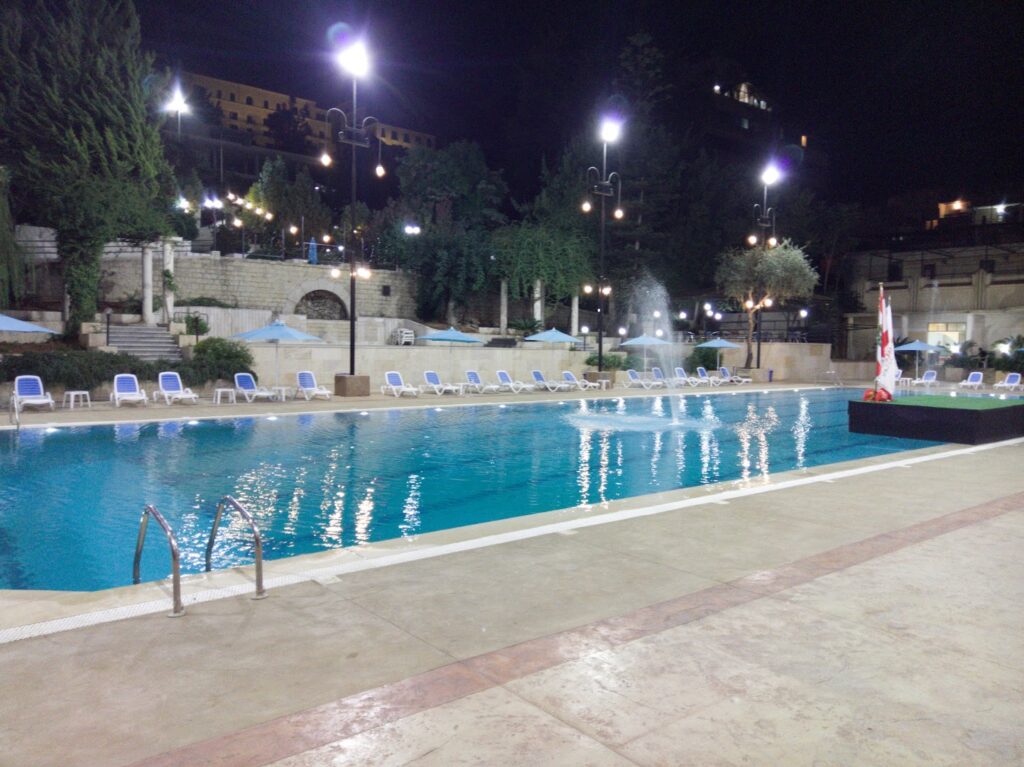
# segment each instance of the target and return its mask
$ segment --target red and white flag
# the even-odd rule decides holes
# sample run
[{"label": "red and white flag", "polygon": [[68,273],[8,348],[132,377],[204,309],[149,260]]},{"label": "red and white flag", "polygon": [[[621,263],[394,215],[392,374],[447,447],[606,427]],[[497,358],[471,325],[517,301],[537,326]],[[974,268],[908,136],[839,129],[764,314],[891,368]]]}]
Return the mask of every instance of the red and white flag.
[{"label": "red and white flag", "polygon": [[894,346],[894,337],[891,304],[885,300],[884,287],[880,283],[879,288],[879,324],[878,341],[876,357],[876,379],[875,383],[876,391],[885,393],[884,399],[891,399],[894,393],[896,378],[896,364]]}]

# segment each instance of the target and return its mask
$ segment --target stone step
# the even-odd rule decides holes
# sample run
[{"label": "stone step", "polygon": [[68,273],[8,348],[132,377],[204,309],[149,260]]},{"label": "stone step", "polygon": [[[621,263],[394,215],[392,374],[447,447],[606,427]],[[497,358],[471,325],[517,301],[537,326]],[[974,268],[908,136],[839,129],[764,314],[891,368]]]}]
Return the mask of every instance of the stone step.
[{"label": "stone step", "polygon": [[161,359],[176,361],[182,358],[181,352],[176,339],[166,328],[157,326],[133,325],[110,327],[110,345],[116,347],[119,352],[130,354],[148,361],[153,361]]}]

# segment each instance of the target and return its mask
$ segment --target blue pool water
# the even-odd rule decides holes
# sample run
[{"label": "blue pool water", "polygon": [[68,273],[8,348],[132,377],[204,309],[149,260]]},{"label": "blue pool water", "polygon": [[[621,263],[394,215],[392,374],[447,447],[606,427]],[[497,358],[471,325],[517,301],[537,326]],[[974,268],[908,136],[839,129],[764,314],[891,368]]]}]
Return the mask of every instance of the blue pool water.
[{"label": "blue pool water", "polygon": [[[98,426],[0,433],[0,588],[90,590],[129,584],[139,514],[144,503],[154,503],[167,518],[181,543],[183,572],[201,572],[205,543],[218,499],[231,493],[253,512],[265,535],[265,556],[270,559],[416,534],[548,510],[573,507],[671,489],[737,479],[923,447],[934,443],[852,434],[847,429],[846,403],[860,391],[834,390],[646,397],[500,406],[496,404],[290,416]],[[235,518],[219,533],[214,568],[252,562],[251,538]],[[163,578],[170,569],[166,541],[152,524],[143,559],[143,580]]]}]

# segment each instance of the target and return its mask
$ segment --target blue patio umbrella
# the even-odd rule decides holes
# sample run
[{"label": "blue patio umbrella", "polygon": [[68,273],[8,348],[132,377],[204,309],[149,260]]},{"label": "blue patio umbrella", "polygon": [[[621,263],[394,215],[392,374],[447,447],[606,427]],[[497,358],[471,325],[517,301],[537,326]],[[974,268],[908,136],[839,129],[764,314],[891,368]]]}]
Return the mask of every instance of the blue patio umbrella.
[{"label": "blue patio umbrella", "polygon": [[915,378],[919,378],[919,364],[920,352],[938,352],[945,351],[944,347],[938,346],[915,340],[894,348],[894,351],[901,352],[915,352]]},{"label": "blue patio umbrella", "polygon": [[580,339],[575,338],[554,328],[523,338],[526,341],[545,342],[556,343],[581,343]]},{"label": "blue patio umbrella", "polygon": [[717,362],[716,367],[721,367],[721,350],[729,348],[742,348],[738,345],[730,342],[724,339],[717,338],[698,345],[694,348],[712,348],[717,350]]},{"label": "blue patio umbrella", "polygon": [[0,332],[35,333],[46,333],[55,334],[58,332],[44,327],[23,321],[6,315],[0,314]]},{"label": "blue patio umbrella", "polygon": [[451,359],[451,350],[456,342],[465,344],[474,343],[483,343],[480,339],[460,331],[450,326],[447,330],[437,331],[420,336],[417,340],[449,342],[450,355],[450,375],[454,375],[452,372],[453,365]]},{"label": "blue patio umbrella", "polygon": [[645,373],[647,370],[647,350],[648,346],[667,345],[670,343],[661,338],[654,336],[642,335],[620,343],[620,346],[642,346],[644,351],[643,364]]},{"label": "blue patio umbrella", "polygon": [[279,347],[282,342],[301,343],[323,343],[323,339],[303,332],[293,328],[278,319],[268,325],[254,330],[237,334],[232,338],[250,342],[275,343],[275,363],[277,384],[280,385],[280,374]]},{"label": "blue patio umbrella", "polygon": [[308,263],[313,264],[318,264],[317,246],[315,240],[311,239],[309,244],[307,253]]}]

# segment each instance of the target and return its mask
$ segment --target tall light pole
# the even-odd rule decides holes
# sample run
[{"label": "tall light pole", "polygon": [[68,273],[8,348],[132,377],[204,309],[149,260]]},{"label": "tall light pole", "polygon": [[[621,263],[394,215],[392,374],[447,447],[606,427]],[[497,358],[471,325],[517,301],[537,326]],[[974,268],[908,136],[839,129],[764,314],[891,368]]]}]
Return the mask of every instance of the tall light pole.
[{"label": "tall light pole", "polygon": [[[350,376],[356,373],[356,320],[355,301],[357,270],[354,238],[356,231],[355,210],[357,195],[356,149],[360,147],[369,149],[370,143],[369,127],[378,124],[377,118],[366,116],[360,124],[357,117],[357,87],[358,79],[369,74],[370,65],[369,54],[363,41],[356,41],[337,53],[337,60],[342,69],[352,77],[352,103],[350,115],[337,108],[329,108],[326,117],[329,124],[331,113],[336,112],[342,117],[342,128],[338,135],[338,142],[351,145],[351,193],[349,230],[343,240],[349,243],[350,291]],[[325,165],[330,165],[329,160],[322,159]],[[378,159],[378,167],[382,167]],[[378,176],[384,175],[378,171]]]},{"label": "tall light pole", "polygon": [[[778,244],[775,229],[776,214],[774,208],[768,207],[768,189],[782,178],[781,170],[773,163],[768,163],[761,175],[761,181],[764,187],[763,203],[756,203],[753,207],[755,225],[760,229],[760,235],[753,233],[746,239],[748,243],[752,248],[760,245],[762,253]],[[745,306],[756,311],[756,328],[757,340],[756,367],[760,369],[761,359],[761,345],[762,339],[761,320],[763,308],[771,308],[773,302],[770,297],[765,296],[755,303],[753,298],[747,300]]]},{"label": "tall light pole", "polygon": [[[594,166],[588,167],[586,175],[589,193],[600,197],[600,220],[597,311],[598,315],[597,332],[598,360],[598,372],[603,371],[603,341],[605,300],[611,292],[611,287],[607,284],[605,272],[606,226],[607,215],[606,206],[607,197],[617,196],[617,202],[613,215],[619,221],[625,216],[621,204],[621,178],[617,172],[608,173],[607,164],[608,144],[616,142],[621,135],[622,121],[611,117],[604,117],[600,129],[600,136],[602,143],[602,165],[600,169]],[[581,207],[584,213],[589,213],[593,207],[589,198],[585,198]]]},{"label": "tall light pole", "polygon": [[190,114],[190,108],[181,90],[180,85],[176,85],[171,98],[164,106],[164,111],[176,113],[177,119],[177,138],[180,142],[181,134],[181,114]]}]

